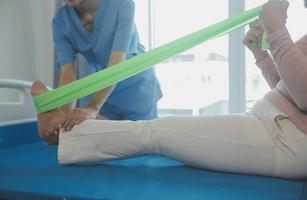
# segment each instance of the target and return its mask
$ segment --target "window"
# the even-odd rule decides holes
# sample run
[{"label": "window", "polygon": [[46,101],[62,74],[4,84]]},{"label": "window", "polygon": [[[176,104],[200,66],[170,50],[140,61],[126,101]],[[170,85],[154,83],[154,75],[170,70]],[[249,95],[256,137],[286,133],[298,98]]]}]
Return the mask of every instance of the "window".
[{"label": "window", "polygon": [[[238,51],[236,58],[229,58],[229,49],[241,44],[244,36],[239,34],[231,39],[232,40],[229,44],[228,35],[218,38],[175,56],[155,66],[156,72],[162,88],[164,96],[159,103],[159,116],[174,115],[209,115],[224,114],[235,111],[243,112],[249,110],[257,99],[259,99],[270,90],[260,71],[256,66],[252,55],[247,49],[245,56],[243,51]],[[180,1],[176,0],[135,0],[136,4],[136,21],[143,43],[148,47],[157,47],[161,45],[225,19],[229,16],[229,10],[233,12],[243,10],[244,6],[244,2],[231,0],[227,1],[223,0],[208,1],[198,0],[184,0]],[[307,17],[307,13],[303,6],[303,0],[292,0],[289,11],[288,27],[294,39],[296,40],[305,34],[302,18]],[[261,4],[266,2],[266,0],[258,1],[245,1],[245,6],[246,10],[253,8]],[[236,62],[241,62],[243,59],[244,63],[237,63],[242,69],[236,69]],[[231,76],[231,85],[227,84]],[[301,26],[296,25],[301,22]],[[239,79],[234,78],[233,74]]]},{"label": "window", "polygon": [[[192,115],[226,113],[228,112],[228,36],[223,37],[211,41],[175,56],[163,62],[156,65],[155,69],[163,91],[163,97],[159,103],[159,112],[160,116],[171,115]],[[151,6],[153,19],[150,25],[145,23],[145,18],[141,13],[145,14],[145,7],[144,2],[136,0],[137,8],[143,7],[141,11],[137,9],[136,18],[139,31],[144,33],[147,31],[141,29],[147,29],[152,25],[154,28],[152,32],[152,41],[155,41],[153,46],[157,47],[205,27],[215,23],[228,17],[228,4],[223,0],[218,0],[209,4],[202,0],[194,0],[184,1],[170,0],[166,1],[162,0],[157,0],[153,1]],[[216,10],[220,12],[211,12]]]},{"label": "window", "polygon": [[149,25],[149,7],[148,0],[135,0],[135,20],[138,30],[140,38],[141,41],[144,46],[148,49],[150,45],[149,44],[149,30],[150,32]]}]

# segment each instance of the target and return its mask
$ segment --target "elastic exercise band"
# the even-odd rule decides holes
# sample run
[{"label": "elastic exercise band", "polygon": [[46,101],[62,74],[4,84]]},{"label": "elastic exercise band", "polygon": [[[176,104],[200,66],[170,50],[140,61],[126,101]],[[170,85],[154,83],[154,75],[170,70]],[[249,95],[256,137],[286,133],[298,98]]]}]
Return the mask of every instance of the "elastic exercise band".
[{"label": "elastic exercise band", "polygon": [[269,49],[268,35],[267,32],[264,32],[263,34],[261,46],[261,50],[264,51],[270,50]]},{"label": "elastic exercise band", "polygon": [[139,73],[164,60],[170,57],[182,52],[208,40],[219,37],[228,33],[253,21],[259,14],[261,10],[261,6],[260,6],[230,18],[191,34],[164,45],[132,58],[96,73],[83,78],[53,90],[34,97],[34,102],[38,113],[45,112],[51,110],[88,95],[96,92]]}]

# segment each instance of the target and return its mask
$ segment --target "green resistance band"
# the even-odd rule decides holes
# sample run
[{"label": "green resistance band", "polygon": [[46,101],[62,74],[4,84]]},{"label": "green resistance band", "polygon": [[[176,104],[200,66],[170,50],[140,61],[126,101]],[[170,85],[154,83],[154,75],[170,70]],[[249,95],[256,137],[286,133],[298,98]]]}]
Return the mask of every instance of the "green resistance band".
[{"label": "green resistance band", "polygon": [[268,36],[267,32],[264,32],[263,34],[261,46],[262,51],[266,51],[270,49],[269,48]]},{"label": "green resistance band", "polygon": [[262,51],[266,51],[269,50],[268,34],[265,32],[264,31],[262,38],[262,40],[260,41],[251,41],[251,43],[253,46],[253,47],[257,48],[261,48]]},{"label": "green resistance band", "polygon": [[38,113],[49,111],[56,108],[64,105],[77,99],[81,98],[115,84],[132,76],[142,72],[154,65],[168,58],[191,48],[204,42],[221,36],[248,24],[258,17],[262,7],[260,6],[229,18],[220,22],[171,42],[120,63],[96,73],[83,78],[48,92],[35,96],[34,101],[35,106]]}]

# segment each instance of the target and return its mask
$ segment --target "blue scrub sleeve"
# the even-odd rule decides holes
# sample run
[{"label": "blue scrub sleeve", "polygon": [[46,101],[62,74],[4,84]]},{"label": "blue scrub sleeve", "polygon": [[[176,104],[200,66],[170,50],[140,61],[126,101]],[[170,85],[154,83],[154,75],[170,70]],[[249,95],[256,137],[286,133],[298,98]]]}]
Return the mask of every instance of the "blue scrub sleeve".
[{"label": "blue scrub sleeve", "polygon": [[57,66],[61,67],[65,64],[72,62],[76,59],[76,52],[73,47],[71,43],[68,39],[64,34],[61,28],[57,22],[55,21],[57,20],[53,20],[52,26],[53,34],[53,40],[56,52],[57,60]]},{"label": "blue scrub sleeve", "polygon": [[121,51],[128,52],[131,40],[134,24],[134,23],[135,3],[131,0],[126,0],[122,2],[120,6],[118,15],[117,19],[117,23],[115,33],[114,40],[113,38],[112,52],[115,51]]}]

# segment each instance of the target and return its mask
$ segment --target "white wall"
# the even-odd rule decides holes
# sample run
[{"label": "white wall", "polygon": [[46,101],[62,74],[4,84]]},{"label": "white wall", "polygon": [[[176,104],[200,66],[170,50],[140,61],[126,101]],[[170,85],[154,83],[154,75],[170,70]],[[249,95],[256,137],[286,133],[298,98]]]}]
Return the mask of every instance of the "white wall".
[{"label": "white wall", "polygon": [[54,10],[54,0],[49,0],[45,1],[39,0],[0,0],[0,22],[1,26],[0,31],[0,78],[11,78],[32,81],[37,79],[41,79],[46,83],[51,86],[53,85],[53,52],[51,32],[51,22]]}]

